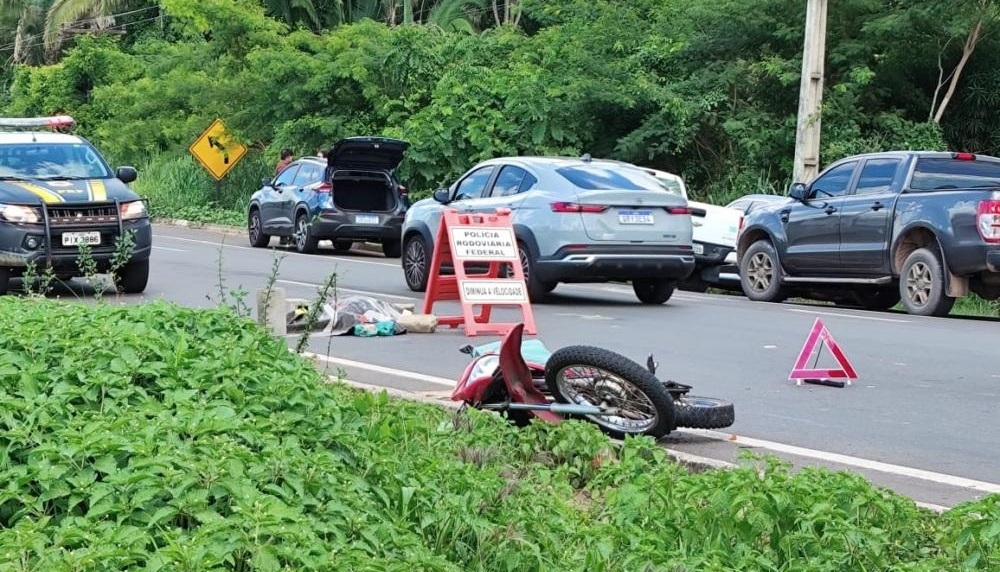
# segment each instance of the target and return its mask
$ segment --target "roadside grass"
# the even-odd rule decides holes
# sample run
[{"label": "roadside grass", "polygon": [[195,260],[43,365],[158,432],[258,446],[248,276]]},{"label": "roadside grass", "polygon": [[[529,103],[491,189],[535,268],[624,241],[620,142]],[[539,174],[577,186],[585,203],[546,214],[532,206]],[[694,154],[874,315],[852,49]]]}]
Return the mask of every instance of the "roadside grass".
[{"label": "roadside grass", "polygon": [[872,486],[862,476],[816,468],[792,472],[786,463],[751,457],[740,468],[689,473],[646,437],[614,444],[589,423],[573,422],[516,429],[495,415],[468,409],[457,413],[330,383],[311,364],[230,306],[198,311],[160,301],[124,306],[105,301],[84,305],[37,297],[0,297],[0,443],[0,568],[7,570],[357,570],[767,570],[790,571],[879,570],[996,570],[1000,563],[1000,495],[965,504],[941,515],[917,507],[911,500]]}]

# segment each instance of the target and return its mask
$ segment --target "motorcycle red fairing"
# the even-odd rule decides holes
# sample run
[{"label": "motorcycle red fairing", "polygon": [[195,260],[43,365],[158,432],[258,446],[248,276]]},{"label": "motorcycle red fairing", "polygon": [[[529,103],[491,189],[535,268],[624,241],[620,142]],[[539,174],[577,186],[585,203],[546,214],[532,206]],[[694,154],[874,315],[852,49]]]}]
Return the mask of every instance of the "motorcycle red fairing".
[{"label": "motorcycle red fairing", "polygon": [[[494,383],[503,383],[512,402],[535,405],[550,405],[550,400],[536,388],[532,375],[532,368],[524,360],[521,351],[524,324],[518,324],[505,335],[500,346],[498,354],[485,354],[474,359],[465,369],[463,375],[452,394],[452,400],[481,404],[484,398],[489,392]],[[548,410],[530,410],[535,417],[550,422],[558,422],[563,419],[560,415]],[[535,370],[544,372],[544,364],[532,364]]]}]

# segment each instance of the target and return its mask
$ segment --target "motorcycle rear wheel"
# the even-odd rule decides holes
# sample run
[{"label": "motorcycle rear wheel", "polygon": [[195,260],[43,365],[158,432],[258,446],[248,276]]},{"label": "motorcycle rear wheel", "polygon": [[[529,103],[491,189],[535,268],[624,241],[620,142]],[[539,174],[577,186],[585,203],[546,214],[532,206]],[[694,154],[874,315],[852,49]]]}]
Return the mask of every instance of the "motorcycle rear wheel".
[{"label": "motorcycle rear wheel", "polygon": [[[620,439],[628,435],[647,435],[657,439],[670,433],[675,427],[674,400],[658,379],[643,366],[615,352],[599,347],[577,345],[561,348],[553,353],[546,364],[545,373],[546,384],[556,401],[563,403],[582,404],[601,406],[627,406],[636,405],[644,410],[645,418],[634,423],[620,416],[596,415],[586,415],[582,417],[595,424],[609,436]],[[570,377],[589,377],[589,381],[577,381],[570,384]],[[594,393],[599,393],[596,399],[592,399]],[[584,389],[581,396],[580,388]]]},{"label": "motorcycle rear wheel", "polygon": [[734,406],[730,402],[715,398],[699,396],[684,395],[674,402],[676,424],[678,428],[718,429],[731,426],[735,420]]}]

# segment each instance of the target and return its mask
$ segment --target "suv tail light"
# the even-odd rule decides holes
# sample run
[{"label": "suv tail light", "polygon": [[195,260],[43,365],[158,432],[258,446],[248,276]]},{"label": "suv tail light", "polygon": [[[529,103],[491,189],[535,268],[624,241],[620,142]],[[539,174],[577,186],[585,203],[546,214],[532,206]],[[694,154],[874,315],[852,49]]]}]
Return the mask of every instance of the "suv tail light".
[{"label": "suv tail light", "polygon": [[399,185],[399,193],[402,195],[407,195],[408,193],[408,188],[402,185]]},{"label": "suv tail light", "polygon": [[1000,200],[984,200],[979,203],[977,215],[977,227],[980,234],[984,241],[988,243],[1000,244]]},{"label": "suv tail light", "polygon": [[561,213],[600,213],[605,211],[610,207],[603,205],[582,205],[577,203],[567,202],[557,202],[551,204],[551,208],[552,212]]},{"label": "suv tail light", "polygon": [[737,237],[742,232],[744,224],[744,216],[740,215],[738,222],[737,231]]},{"label": "suv tail light", "polygon": [[331,193],[333,188],[331,184],[326,182],[324,182],[316,187],[315,191],[318,193]]}]

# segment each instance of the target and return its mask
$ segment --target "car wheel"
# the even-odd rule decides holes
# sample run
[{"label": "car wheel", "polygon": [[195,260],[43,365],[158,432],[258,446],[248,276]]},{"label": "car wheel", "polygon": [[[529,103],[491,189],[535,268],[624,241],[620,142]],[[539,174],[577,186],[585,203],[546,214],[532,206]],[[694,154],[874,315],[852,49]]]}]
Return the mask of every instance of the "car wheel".
[{"label": "car wheel", "polygon": [[867,310],[880,311],[884,311],[890,309],[900,302],[901,298],[900,292],[898,288],[879,288],[868,290],[859,290],[854,293],[854,297],[858,305]]},{"label": "car wheel", "polygon": [[318,246],[318,239],[313,236],[311,232],[311,225],[305,212],[301,212],[296,218],[295,231],[294,238],[296,251],[303,254],[309,254],[315,252]]},{"label": "car wheel", "polygon": [[743,292],[750,300],[768,302],[781,302],[788,296],[781,284],[781,276],[780,263],[776,252],[770,241],[762,240],[752,244],[740,258],[740,279]]},{"label": "car wheel", "polygon": [[387,240],[382,242],[382,246],[383,254],[388,258],[401,258],[401,245],[400,241],[394,240]]},{"label": "car wheel", "polygon": [[7,293],[9,286],[10,274],[10,270],[6,268],[0,268],[0,295],[4,295]]},{"label": "car wheel", "polygon": [[527,287],[529,300],[534,303],[541,301],[555,288],[555,284],[546,283],[540,282],[534,271],[534,260],[529,250],[525,247],[523,243],[518,242],[518,251],[522,269]]},{"label": "car wheel", "polygon": [[353,241],[347,240],[333,240],[333,248],[335,252],[349,252],[353,245]]},{"label": "car wheel", "polygon": [[957,299],[947,296],[945,289],[944,268],[937,254],[928,248],[920,248],[911,253],[906,259],[902,267],[899,285],[901,300],[908,314],[940,317],[948,315]]},{"label": "car wheel", "polygon": [[635,294],[640,301],[645,304],[662,304],[668,301],[672,296],[677,285],[676,281],[660,279],[647,279],[634,279],[631,281]]},{"label": "car wheel", "polygon": [[412,234],[404,241],[402,257],[402,265],[407,286],[413,291],[422,292],[426,290],[432,254],[429,246],[420,234]]},{"label": "car wheel", "polygon": [[149,259],[128,262],[116,276],[117,286],[122,293],[129,294],[136,294],[141,293],[145,290],[148,283],[149,269]]},{"label": "car wheel", "polygon": [[259,209],[253,208],[248,216],[248,235],[251,246],[259,248],[268,246],[271,237],[263,232],[262,222],[260,216]]}]

